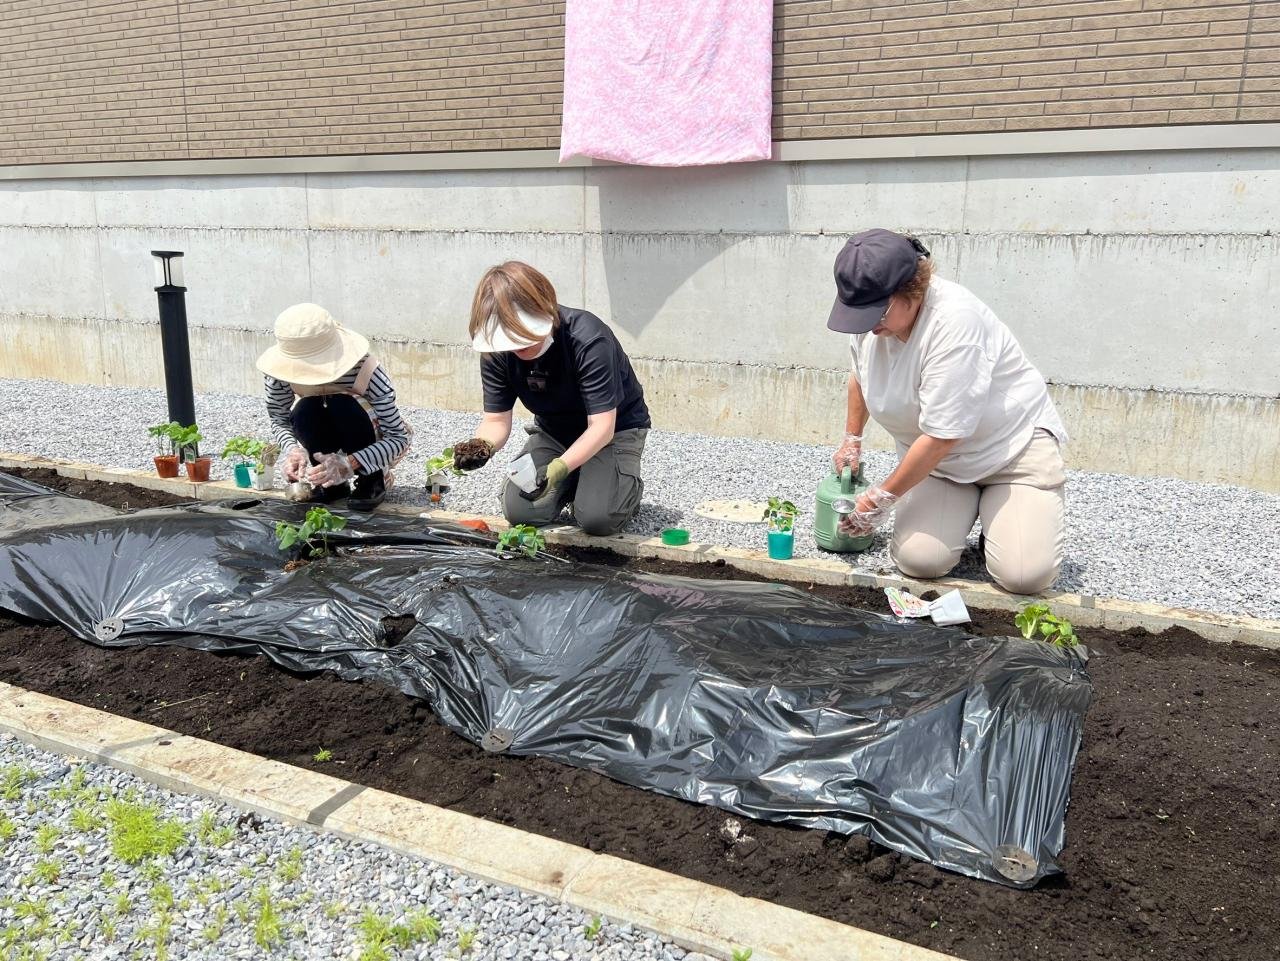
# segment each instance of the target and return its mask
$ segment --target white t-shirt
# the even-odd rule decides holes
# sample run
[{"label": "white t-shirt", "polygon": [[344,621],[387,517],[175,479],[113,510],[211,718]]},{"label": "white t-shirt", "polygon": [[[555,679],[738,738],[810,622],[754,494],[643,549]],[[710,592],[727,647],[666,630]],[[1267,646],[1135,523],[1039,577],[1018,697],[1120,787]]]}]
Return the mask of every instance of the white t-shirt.
[{"label": "white t-shirt", "polygon": [[906,343],[890,335],[859,334],[851,336],[852,367],[871,417],[895,439],[900,458],[922,433],[941,439],[963,438],[933,471],[934,475],[960,483],[972,483],[999,471],[1025,448],[1037,428],[1047,429],[1063,444],[1068,438],[1040,372],[1030,363],[1009,329],[974,295],[960,284],[934,277]]}]

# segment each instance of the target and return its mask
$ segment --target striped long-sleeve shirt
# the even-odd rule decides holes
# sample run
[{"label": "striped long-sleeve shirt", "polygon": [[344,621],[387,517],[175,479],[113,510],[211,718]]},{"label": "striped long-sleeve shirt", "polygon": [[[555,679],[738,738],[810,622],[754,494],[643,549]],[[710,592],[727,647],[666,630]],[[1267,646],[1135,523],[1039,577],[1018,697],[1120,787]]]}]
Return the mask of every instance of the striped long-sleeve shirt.
[{"label": "striped long-sleeve shirt", "polygon": [[[354,455],[367,473],[385,469],[397,461],[410,446],[411,436],[398,408],[394,386],[385,371],[380,366],[373,375],[363,396],[369,403],[378,419],[379,438],[372,444],[358,451],[346,452]],[[282,454],[299,442],[293,435],[290,415],[295,399],[294,392],[288,383],[265,375],[266,404],[276,443],[280,446]],[[334,386],[352,392],[364,361],[363,357],[353,368],[333,382]]]}]

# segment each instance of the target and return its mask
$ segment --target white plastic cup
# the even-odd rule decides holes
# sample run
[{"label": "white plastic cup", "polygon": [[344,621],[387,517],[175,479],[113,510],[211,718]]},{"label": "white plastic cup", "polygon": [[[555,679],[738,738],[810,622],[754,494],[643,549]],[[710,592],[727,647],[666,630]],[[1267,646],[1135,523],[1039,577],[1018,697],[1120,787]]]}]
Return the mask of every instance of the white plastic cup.
[{"label": "white plastic cup", "polygon": [[946,626],[966,623],[971,620],[969,613],[960,593],[956,588],[941,595],[930,605],[929,612],[934,623],[940,626]]},{"label": "white plastic cup", "polygon": [[530,493],[537,488],[537,468],[530,454],[525,453],[510,464],[508,468],[508,478],[526,493]]}]

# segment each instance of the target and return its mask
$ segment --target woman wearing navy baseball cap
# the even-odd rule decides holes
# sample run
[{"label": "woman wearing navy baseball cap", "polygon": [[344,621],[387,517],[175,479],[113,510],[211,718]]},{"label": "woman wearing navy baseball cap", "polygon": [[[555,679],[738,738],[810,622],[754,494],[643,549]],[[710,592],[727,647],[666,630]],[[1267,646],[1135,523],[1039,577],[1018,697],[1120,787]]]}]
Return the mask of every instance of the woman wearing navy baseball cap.
[{"label": "woman wearing navy baseball cap", "polygon": [[837,298],[827,324],[830,329],[850,335],[851,364],[845,437],[834,457],[836,469],[859,464],[863,430],[870,417],[895,440],[900,462],[884,481],[869,489],[842,523],[843,533],[866,535],[896,514],[889,551],[897,567],[909,577],[944,577],[959,560],[975,518],[981,520],[987,568],[997,584],[1016,594],[1036,594],[1054,582],[1062,562],[1065,474],[1059,446],[1068,438],[1040,372],[1031,364],[1011,332],[981,300],[963,286],[936,276],[929,252],[917,239],[876,228],[851,237],[834,263]]}]

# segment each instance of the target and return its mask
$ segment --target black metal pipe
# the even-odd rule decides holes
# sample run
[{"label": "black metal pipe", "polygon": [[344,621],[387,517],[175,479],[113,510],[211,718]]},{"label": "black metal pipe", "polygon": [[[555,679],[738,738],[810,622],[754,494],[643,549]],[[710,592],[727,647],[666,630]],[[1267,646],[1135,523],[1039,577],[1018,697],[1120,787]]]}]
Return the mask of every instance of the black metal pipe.
[{"label": "black metal pipe", "polygon": [[[167,267],[164,274],[165,283],[155,288],[157,294],[161,334],[161,342],[169,419],[186,426],[196,423],[193,384],[185,298],[186,287],[173,284]],[[152,251],[153,255],[164,257],[167,266],[168,256],[181,253],[169,251]]]}]

